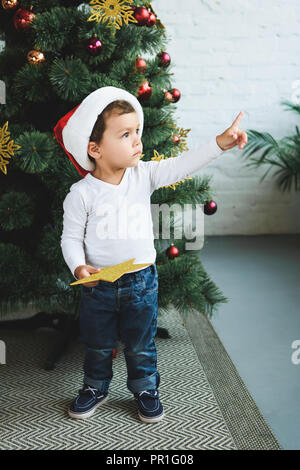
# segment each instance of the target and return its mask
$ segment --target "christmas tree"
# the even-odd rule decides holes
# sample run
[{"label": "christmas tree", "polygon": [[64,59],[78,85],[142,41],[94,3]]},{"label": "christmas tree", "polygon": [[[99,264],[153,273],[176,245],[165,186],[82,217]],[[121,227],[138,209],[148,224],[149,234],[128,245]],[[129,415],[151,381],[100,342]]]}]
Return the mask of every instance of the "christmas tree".
[{"label": "christmas tree", "polygon": [[[52,312],[71,312],[78,316],[80,295],[80,287],[69,285],[74,279],[63,259],[60,243],[63,218],[63,201],[71,185],[82,177],[55,138],[53,129],[58,120],[77,105],[90,93],[103,86],[115,86],[127,90],[139,99],[144,111],[143,160],[171,158],[188,149],[186,145],[187,130],[179,128],[174,121],[175,104],[180,98],[180,91],[172,87],[171,59],[166,50],[168,40],[164,25],[150,3],[115,0],[94,0],[87,2],[72,0],[2,0],[0,11],[0,26],[4,47],[0,55],[1,83],[5,85],[5,101],[0,104],[1,223],[0,240],[2,271],[0,314],[21,308],[31,302],[34,308]],[[169,240],[155,239],[156,261],[159,277],[159,291],[158,298],[160,311],[167,310],[171,303],[184,314],[193,308],[211,317],[219,303],[228,301],[207,274],[199,258],[199,250],[186,250],[186,243],[192,241],[184,236],[177,240],[172,234]],[[151,204],[204,204],[206,215],[213,214],[216,208],[211,196],[210,176],[196,176],[156,190],[151,197]],[[171,214],[171,235],[175,224],[175,215]],[[147,53],[151,55],[149,60],[142,57]]]}]

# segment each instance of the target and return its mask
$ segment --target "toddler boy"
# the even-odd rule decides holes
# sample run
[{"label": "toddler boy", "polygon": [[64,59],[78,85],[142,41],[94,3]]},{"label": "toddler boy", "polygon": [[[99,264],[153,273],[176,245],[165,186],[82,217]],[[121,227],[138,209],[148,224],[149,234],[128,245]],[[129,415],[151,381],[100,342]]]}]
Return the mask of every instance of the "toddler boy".
[{"label": "toddler boy", "polygon": [[157,329],[158,305],[158,279],[151,212],[150,196],[156,189],[175,183],[203,167],[239,141],[241,149],[247,140],[246,134],[238,129],[241,113],[230,128],[219,136],[213,138],[206,143],[177,157],[159,161],[140,161],[143,148],[141,139],[144,121],[143,111],[138,99],[124,89],[109,86],[97,89],[58,122],[54,129],[56,137],[83,178],[72,186],[63,203],[64,213],[61,247],[64,258],[75,279],[80,279],[99,271],[101,267],[112,266],[135,257],[135,264],[151,264],[147,267],[127,272],[114,282],[100,281],[81,284],[80,319],[80,339],[85,348],[83,387],[70,405],[68,412],[71,418],[86,418],[92,415],[97,407],[106,401],[112,376],[112,353],[121,339],[124,344],[124,353],[127,369],[127,387],[133,394],[138,406],[138,413],[141,420],[148,423],[157,422],[165,416],[159,397],[160,374],[157,369],[157,353],[154,339]]}]

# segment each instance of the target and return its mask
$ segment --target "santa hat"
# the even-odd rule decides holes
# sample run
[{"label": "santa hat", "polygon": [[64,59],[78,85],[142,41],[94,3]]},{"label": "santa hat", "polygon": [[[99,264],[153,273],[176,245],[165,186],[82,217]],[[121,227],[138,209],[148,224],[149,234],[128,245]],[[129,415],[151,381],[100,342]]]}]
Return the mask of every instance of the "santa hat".
[{"label": "santa hat", "polygon": [[54,128],[55,137],[63,148],[80,174],[84,177],[88,173],[95,169],[95,165],[88,157],[87,148],[92,131],[99,114],[105,109],[107,105],[116,100],[124,100],[130,103],[138,114],[139,122],[139,130],[138,134],[141,139],[143,129],[144,119],[142,106],[136,97],[127,91],[123,89],[112,86],[106,86],[98,89],[91,93],[78,105],[60,119]]}]

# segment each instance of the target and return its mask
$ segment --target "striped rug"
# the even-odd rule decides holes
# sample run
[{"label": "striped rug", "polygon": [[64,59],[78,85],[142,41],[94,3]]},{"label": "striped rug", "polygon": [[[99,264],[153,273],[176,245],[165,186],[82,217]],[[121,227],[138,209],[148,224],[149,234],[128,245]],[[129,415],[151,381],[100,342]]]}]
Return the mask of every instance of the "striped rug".
[{"label": "striped rug", "polygon": [[226,450],[247,449],[282,449],[253,401],[207,318],[196,312],[186,322],[176,310],[170,310],[167,314],[159,315],[158,325],[167,328],[171,337],[166,339],[156,337],[158,356],[157,366],[161,376],[160,395],[166,417],[160,422],[153,424],[142,423],[138,417],[136,403],[126,385],[127,373],[122,343],[119,344],[117,356],[113,360],[114,375],[110,387],[108,401],[97,409],[91,418],[84,420],[73,420],[67,414],[67,408],[82,386],[83,347],[77,338],[71,343],[53,371],[46,371],[43,367],[52,346],[59,333],[52,329],[40,328],[34,331],[2,330],[0,324],[0,339],[6,343],[6,364],[0,365],[1,382],[0,387],[0,426],[1,432],[0,449],[74,450],[85,449],[128,450],[132,449],[185,450],[222,449]]}]

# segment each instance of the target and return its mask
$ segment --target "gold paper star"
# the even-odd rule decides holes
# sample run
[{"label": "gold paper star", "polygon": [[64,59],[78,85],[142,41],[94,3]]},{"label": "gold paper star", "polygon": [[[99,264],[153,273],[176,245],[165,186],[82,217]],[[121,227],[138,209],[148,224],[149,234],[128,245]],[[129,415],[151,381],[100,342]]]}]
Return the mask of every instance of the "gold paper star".
[{"label": "gold paper star", "polygon": [[74,285],[100,280],[104,280],[109,282],[113,282],[119,278],[127,272],[137,269],[149,266],[153,263],[141,264],[133,264],[136,258],[133,258],[121,263],[113,266],[101,268],[100,272],[92,274],[89,276],[81,279],[74,282],[70,283],[70,285]]}]

